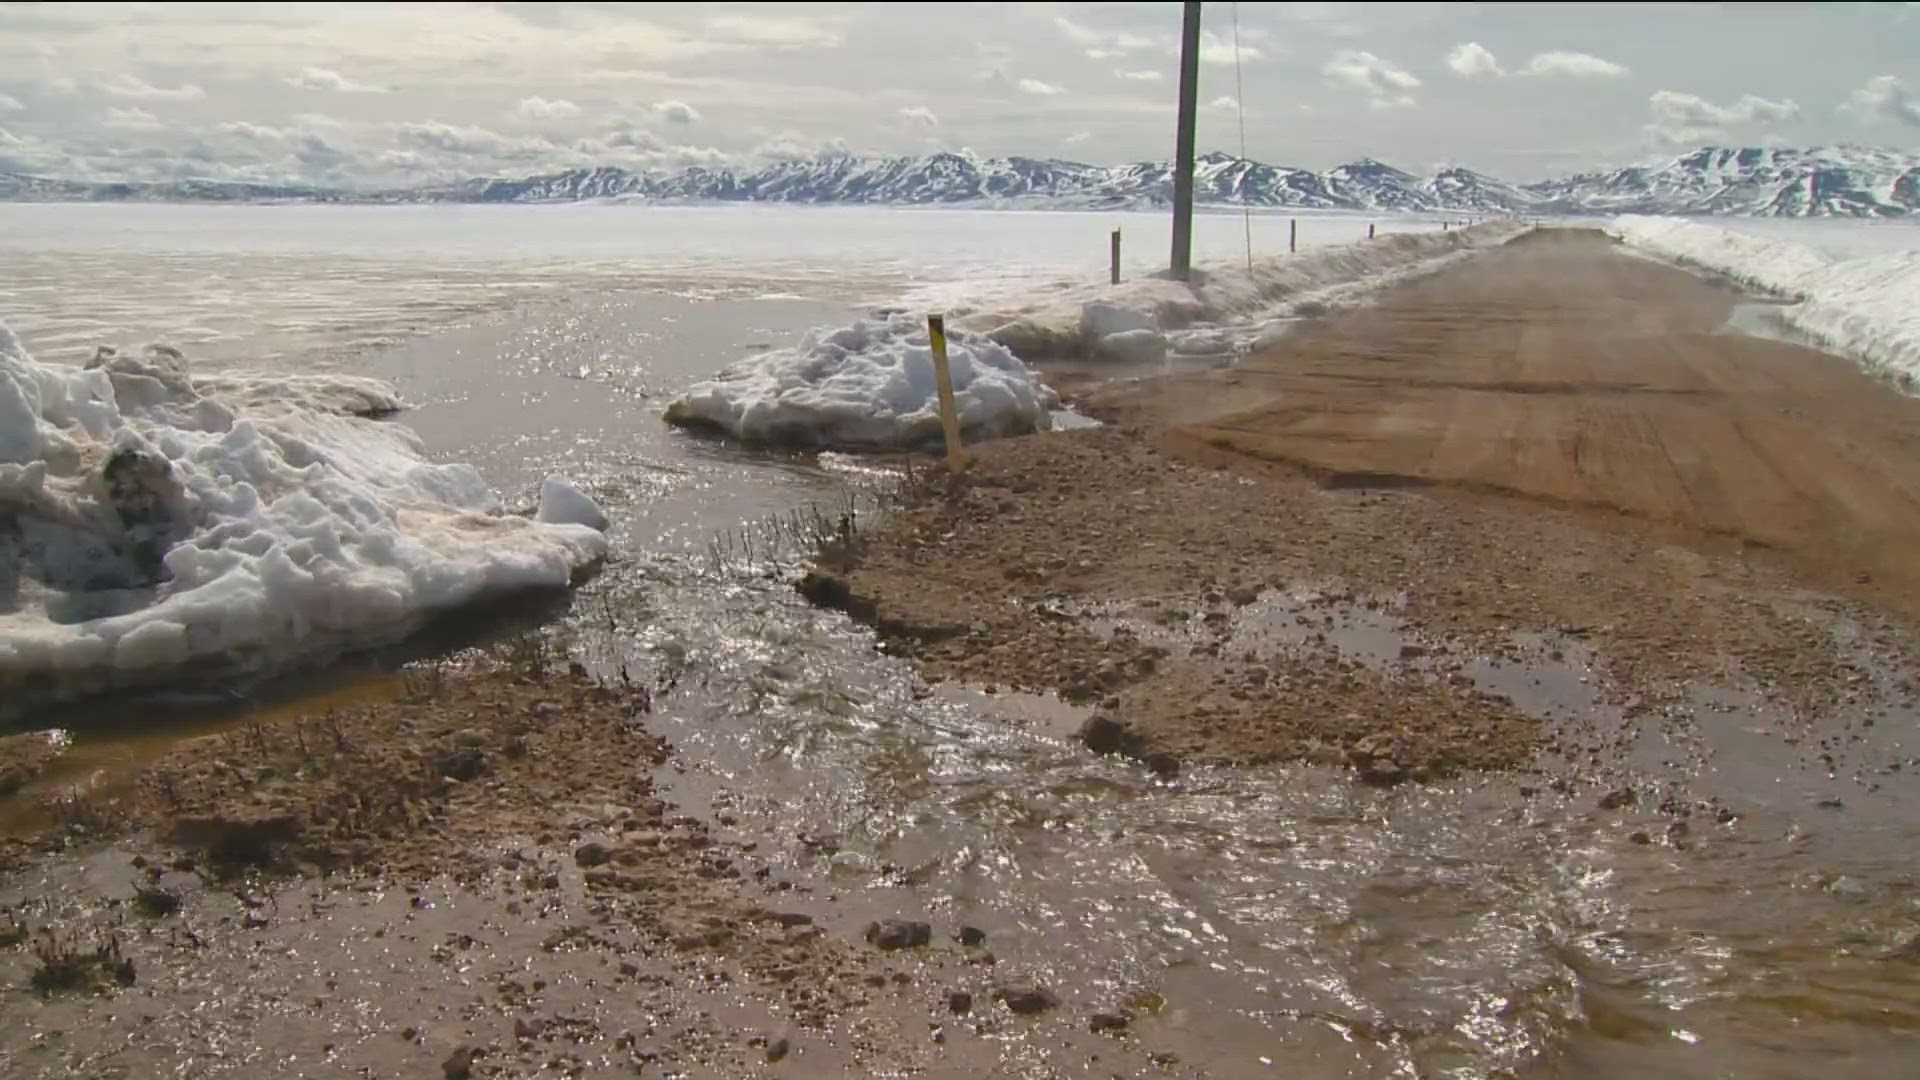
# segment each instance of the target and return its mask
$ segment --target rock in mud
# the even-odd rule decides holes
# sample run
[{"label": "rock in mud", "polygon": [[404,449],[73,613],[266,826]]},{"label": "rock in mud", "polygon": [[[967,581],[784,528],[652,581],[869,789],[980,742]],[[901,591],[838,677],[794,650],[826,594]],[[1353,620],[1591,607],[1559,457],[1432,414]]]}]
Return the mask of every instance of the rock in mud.
[{"label": "rock in mud", "polygon": [[1154,775],[1163,779],[1171,779],[1178,776],[1181,766],[1179,759],[1170,753],[1158,752],[1146,755],[1142,760],[1142,764]]},{"label": "rock in mud", "polygon": [[434,761],[435,770],[442,777],[463,782],[475,780],[491,771],[491,764],[484,750],[471,746],[456,746],[437,755]]},{"label": "rock in mud", "polygon": [[790,1041],[784,1037],[773,1039],[767,1046],[765,1056],[766,1061],[771,1064],[780,1062],[787,1057],[790,1051]]},{"label": "rock in mud", "polygon": [[1017,985],[1000,988],[995,993],[995,997],[1016,1015],[1034,1015],[1057,1008],[1059,1004],[1057,997],[1046,989],[1037,985]]},{"label": "rock in mud", "polygon": [[873,601],[856,596],[849,579],[839,574],[818,570],[811,570],[795,586],[803,597],[817,606],[844,611],[858,620],[870,621],[877,615]]},{"label": "rock in mud", "polygon": [[469,1080],[473,1075],[474,1065],[483,1052],[480,1048],[468,1045],[458,1048],[441,1064],[445,1080]]},{"label": "rock in mud", "polygon": [[1601,811],[1611,811],[1634,805],[1637,800],[1637,795],[1632,787],[1622,787],[1607,793],[1601,797],[1598,804]]},{"label": "rock in mud", "polygon": [[1136,753],[1140,747],[1142,740],[1125,722],[1103,715],[1095,715],[1087,719],[1079,728],[1078,739],[1092,752],[1103,755]]},{"label": "rock in mud", "polygon": [[1130,1022],[1129,1016],[1119,1013],[1095,1013],[1089,1019],[1089,1030],[1095,1033],[1103,1033],[1123,1030],[1127,1028]]},{"label": "rock in mud", "polygon": [[986,938],[986,933],[977,927],[967,926],[962,926],[956,935],[956,940],[965,948],[977,948],[983,945]]},{"label": "rock in mud", "polygon": [[574,853],[575,863],[581,867],[598,867],[610,862],[614,854],[607,845],[597,842],[588,842],[577,847]]},{"label": "rock in mud", "polygon": [[972,993],[962,990],[950,992],[947,996],[947,1004],[950,1011],[957,1015],[965,1015],[971,1011],[973,1003]]},{"label": "rock in mud", "polygon": [[894,950],[929,945],[931,938],[931,928],[930,923],[906,920],[888,919],[868,924],[865,934],[866,941],[883,950]]}]

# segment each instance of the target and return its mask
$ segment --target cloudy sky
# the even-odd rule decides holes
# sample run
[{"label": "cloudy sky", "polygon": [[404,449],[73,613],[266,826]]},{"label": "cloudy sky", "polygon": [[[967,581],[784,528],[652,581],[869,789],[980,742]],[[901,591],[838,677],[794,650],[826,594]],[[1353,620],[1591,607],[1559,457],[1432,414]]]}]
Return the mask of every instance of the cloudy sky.
[{"label": "cloudy sky", "polygon": [[[956,149],[1110,162],[1171,156],[1178,3],[949,4],[0,4],[0,169],[81,178],[208,177],[378,186],[599,164],[674,166],[788,157],[838,149],[895,153]],[[1457,162],[1517,180],[1633,161],[1705,142],[1788,145],[1848,142],[1911,148],[1920,143],[1920,5],[1238,4],[1238,71],[1233,3],[1206,4],[1200,148],[1238,151],[1242,112],[1249,157],[1317,169],[1368,155],[1416,169]]]}]

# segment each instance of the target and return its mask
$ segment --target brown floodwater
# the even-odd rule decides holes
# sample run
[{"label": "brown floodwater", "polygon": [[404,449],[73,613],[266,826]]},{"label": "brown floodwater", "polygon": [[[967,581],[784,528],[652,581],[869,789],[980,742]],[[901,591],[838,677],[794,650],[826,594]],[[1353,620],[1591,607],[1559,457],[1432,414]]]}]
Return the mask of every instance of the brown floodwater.
[{"label": "brown floodwater", "polygon": [[[800,884],[793,906],[853,939],[869,919],[895,915],[984,929],[1002,966],[1037,975],[1064,999],[1059,1022],[965,1031],[923,1059],[931,1074],[1271,1077],[1894,1077],[1920,1069],[1920,711],[1889,660],[1857,644],[1858,698],[1833,717],[1798,717],[1743,686],[1691,687],[1657,711],[1628,709],[1578,638],[1520,633],[1496,656],[1414,633],[1389,597],[1335,602],[1320,582],[1266,595],[1232,616],[1233,649],[1311,651],[1377,667],[1466,676],[1562,732],[1561,752],[1520,773],[1378,788],[1312,765],[1190,769],[1170,780],[1084,750],[1070,736],[1084,714],[1047,696],[928,686],[842,615],[808,607],[791,589],[792,552],[773,529],[755,549],[714,550],[716,533],[811,504],[841,505],[869,474],[845,458],[747,453],[670,432],[655,420],[664,393],[746,348],[836,316],[799,301],[692,302],[617,296],[519,325],[474,326],[369,359],[421,405],[407,417],[435,452],[476,462],[502,490],[523,494],[555,467],[582,475],[619,522],[622,555],[580,591],[567,618],[590,666],[678,676],[651,721],[676,752],[659,776],[665,795]],[[278,902],[318,914],[243,938],[228,920],[192,963],[145,938],[133,943],[165,978],[122,999],[35,1000],[8,989],[7,1075],[326,1075],[430,1068],[394,1031],[455,1023],[459,1001],[428,999],[446,974],[392,943],[475,939],[474,993],[506,966],[561,973],[572,960],[537,948],[549,925],[514,914],[486,890],[437,896],[426,915],[400,896],[309,882],[284,885]],[[56,780],[105,776],[230,718],[156,728],[134,719],[80,726]],[[0,884],[0,903],[77,914],[127,872],[106,852],[36,879]],[[673,988],[660,1007],[778,1023],[750,987]],[[620,1009],[601,971],[551,975],[560,1011],[594,1020]],[[847,1066],[828,1039],[795,1034],[807,1050],[774,1075],[837,1075]],[[1186,632],[1116,608],[1072,614],[1177,646]],[[1089,1037],[1076,1017],[1129,1005],[1139,1014],[1123,1041]],[[383,693],[377,673],[339,693]],[[616,1062],[589,1062],[581,1075],[615,1075]],[[569,892],[558,915],[589,904]]]}]

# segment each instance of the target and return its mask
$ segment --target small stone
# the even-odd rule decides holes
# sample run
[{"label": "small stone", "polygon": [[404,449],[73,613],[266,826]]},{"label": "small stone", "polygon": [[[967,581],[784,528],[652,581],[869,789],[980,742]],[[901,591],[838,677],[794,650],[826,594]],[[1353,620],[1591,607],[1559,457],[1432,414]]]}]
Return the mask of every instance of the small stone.
[{"label": "small stone", "polygon": [[1643,830],[1636,830],[1629,835],[1628,839],[1633,843],[1639,845],[1648,845],[1652,843],[1652,839],[1649,833]]},{"label": "small stone", "polygon": [[976,948],[982,946],[986,938],[986,932],[976,927],[962,925],[956,937],[962,946],[968,948]]},{"label": "small stone", "polygon": [[767,1046],[765,1056],[767,1063],[776,1063],[784,1059],[790,1051],[790,1043],[787,1038],[781,1037],[771,1041]]},{"label": "small stone", "polygon": [[1095,1013],[1089,1019],[1089,1029],[1095,1033],[1102,1033],[1123,1030],[1129,1025],[1130,1019],[1126,1015],[1118,1013]]},{"label": "small stone", "polygon": [[892,950],[928,945],[931,939],[931,925],[925,922],[891,919],[870,923],[864,935],[867,941],[882,950]]},{"label": "small stone", "polygon": [[1424,646],[1410,643],[1400,646],[1399,655],[1401,659],[1405,660],[1421,658],[1427,655],[1429,650]]},{"label": "small stone", "polygon": [[1621,787],[1605,794],[1599,801],[1599,808],[1604,811],[1613,811],[1632,805],[1637,801],[1637,794],[1632,787]]},{"label": "small stone", "polygon": [[418,1029],[410,1026],[403,1029],[400,1034],[403,1040],[412,1043],[418,1036]]},{"label": "small stone", "polygon": [[1021,985],[1000,988],[995,995],[1010,1011],[1018,1015],[1033,1015],[1056,1008],[1060,1005],[1057,997],[1044,988],[1034,985]]},{"label": "small stone", "polygon": [[806,913],[790,912],[772,913],[769,918],[780,925],[788,928],[813,925],[814,917]]},{"label": "small stone", "polygon": [[523,1040],[530,1040],[537,1039],[543,1032],[545,1028],[545,1022],[537,1020],[530,1021],[524,1018],[517,1018],[514,1025],[514,1034],[516,1039]]},{"label": "small stone", "polygon": [[459,746],[439,754],[434,761],[435,770],[441,777],[463,782],[475,780],[491,771],[491,764],[485,752],[479,748],[468,746]]},{"label": "small stone", "polygon": [[1179,775],[1182,765],[1176,756],[1165,752],[1156,752],[1147,755],[1141,762],[1154,775],[1163,779],[1172,779]]},{"label": "small stone", "polygon": [[483,1054],[479,1048],[471,1046],[462,1046],[454,1051],[442,1064],[445,1080],[468,1080],[472,1077],[474,1062]]},{"label": "small stone", "polygon": [[1128,752],[1138,746],[1140,739],[1125,723],[1105,715],[1095,715],[1087,719],[1079,728],[1078,739],[1092,752],[1103,755]]},{"label": "small stone", "polygon": [[971,1011],[973,1003],[973,997],[970,992],[962,990],[951,991],[947,996],[947,1004],[950,1011],[957,1015],[965,1015]]},{"label": "small stone", "polygon": [[621,976],[630,979],[636,977],[639,971],[638,965],[630,961],[623,961],[618,966],[618,970]]},{"label": "small stone", "polygon": [[590,842],[581,845],[574,851],[575,863],[582,867],[596,867],[610,862],[613,856],[612,850],[605,844],[597,842]]}]

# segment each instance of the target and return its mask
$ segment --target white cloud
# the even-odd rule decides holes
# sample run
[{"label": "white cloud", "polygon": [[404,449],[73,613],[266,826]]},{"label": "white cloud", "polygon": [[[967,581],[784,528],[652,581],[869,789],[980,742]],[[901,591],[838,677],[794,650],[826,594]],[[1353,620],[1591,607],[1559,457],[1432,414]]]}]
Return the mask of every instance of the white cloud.
[{"label": "white cloud", "polygon": [[22,145],[23,141],[4,128],[0,128],[0,146],[9,145]]},{"label": "white cloud", "polygon": [[1239,101],[1231,95],[1223,95],[1216,98],[1209,103],[1210,108],[1222,110],[1236,110],[1239,106]]},{"label": "white cloud", "polygon": [[[1223,38],[1209,31],[1202,31],[1198,56],[1200,63],[1225,66],[1234,64],[1236,60],[1234,44],[1231,38]],[[1243,31],[1238,58],[1245,63],[1261,59],[1265,56],[1260,49],[1247,42],[1248,33]],[[1167,50],[1177,55],[1178,49],[1176,44]]]},{"label": "white cloud", "polygon": [[897,114],[901,120],[912,126],[933,127],[939,126],[939,118],[931,109],[924,106],[909,106],[898,108]]},{"label": "white cloud", "polygon": [[25,107],[22,102],[10,95],[0,92],[0,112],[13,111],[22,111]]},{"label": "white cloud", "polygon": [[835,48],[845,43],[845,34],[832,27],[799,19],[753,14],[727,14],[708,20],[704,30],[716,38],[734,43],[765,46],[781,49]]},{"label": "white cloud", "polygon": [[1645,129],[1655,140],[1668,145],[1688,145],[1723,138],[1731,125],[1769,123],[1791,119],[1799,114],[1799,106],[1789,98],[1776,101],[1749,94],[1744,95],[1731,105],[1721,106],[1693,94],[1662,89],[1649,96],[1649,105],[1654,119]]},{"label": "white cloud", "polygon": [[653,104],[653,112],[668,123],[680,125],[688,125],[701,121],[701,114],[691,105],[679,100],[668,100]]},{"label": "white cloud", "polygon": [[1162,72],[1155,70],[1117,70],[1113,73],[1120,79],[1131,81],[1146,82],[1161,82],[1164,77]]},{"label": "white cloud", "polygon": [[296,73],[284,77],[287,83],[304,89],[347,94],[366,93],[386,93],[386,88],[358,82],[335,70],[316,66],[307,66]]},{"label": "white cloud", "polygon": [[581,111],[578,105],[566,99],[549,99],[535,95],[525,98],[518,102],[513,112],[518,118],[535,120],[552,119],[563,119],[577,116]]},{"label": "white cloud", "polygon": [[1862,86],[1852,91],[1843,109],[1853,112],[1870,121],[1884,121],[1920,128],[1920,96],[1900,78],[1892,75],[1883,75],[1872,79]]},{"label": "white cloud", "polygon": [[394,125],[394,131],[401,140],[421,148],[452,154],[468,156],[497,153],[507,148],[510,142],[505,136],[474,125],[457,125],[436,121],[408,121]]},{"label": "white cloud", "polygon": [[1617,78],[1629,75],[1629,69],[1620,64],[1584,53],[1568,51],[1550,51],[1537,54],[1530,58],[1519,74],[1534,76],[1566,76],[1580,78]]},{"label": "white cloud", "polygon": [[1092,137],[1092,133],[1088,131],[1083,130],[1076,131],[1064,137],[1063,142],[1068,145],[1076,145],[1084,142]]},{"label": "white cloud", "polygon": [[131,74],[123,74],[114,79],[97,84],[101,90],[112,96],[136,100],[169,100],[178,101],[197,100],[205,97],[205,91],[197,85],[185,84],[172,88],[165,88],[153,85]]},{"label": "white cloud", "polygon": [[1087,48],[1087,55],[1094,59],[1113,58],[1162,46],[1167,36],[1156,37],[1128,31],[1110,31],[1084,26],[1064,17],[1056,17],[1054,23],[1070,41]]},{"label": "white cloud", "polygon": [[1414,105],[1414,99],[1407,91],[1420,87],[1422,82],[1410,72],[1369,52],[1353,50],[1344,50],[1337,53],[1322,66],[1322,73],[1332,85],[1366,92],[1370,107],[1377,109],[1404,108]]},{"label": "white cloud", "polygon": [[132,131],[158,131],[164,127],[161,121],[151,113],[139,107],[108,107],[104,123],[109,127]]},{"label": "white cloud", "polygon": [[222,122],[217,128],[222,132],[252,141],[261,142],[276,142],[284,140],[291,134],[289,130],[262,125],[247,121]]},{"label": "white cloud", "polygon": [[1455,75],[1463,78],[1496,77],[1504,74],[1494,54],[1476,42],[1458,44],[1447,56],[1446,63]]},{"label": "white cloud", "polygon": [[1041,96],[1051,96],[1065,93],[1064,88],[1034,78],[1022,78],[1017,81],[1017,88],[1026,94]]}]

